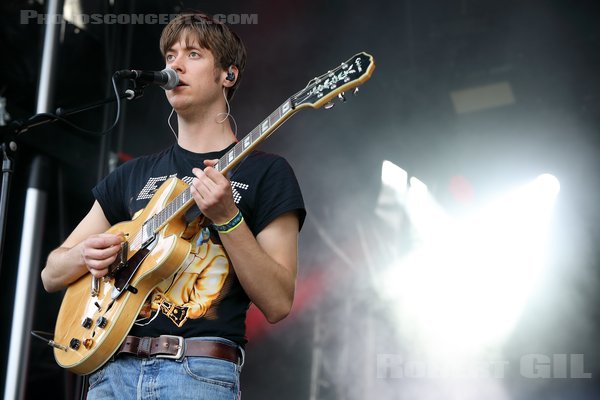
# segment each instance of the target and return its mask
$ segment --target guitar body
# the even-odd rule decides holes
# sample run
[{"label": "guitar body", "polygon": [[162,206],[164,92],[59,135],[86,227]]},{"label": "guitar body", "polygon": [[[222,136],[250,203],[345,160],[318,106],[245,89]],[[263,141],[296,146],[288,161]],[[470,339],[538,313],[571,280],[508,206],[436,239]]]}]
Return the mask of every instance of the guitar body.
[{"label": "guitar body", "polygon": [[[130,278],[129,283],[134,289],[130,290],[125,289],[115,300],[111,297],[117,283],[115,277],[100,278],[97,295],[92,295],[92,275],[88,273],[69,286],[64,297],[57,319],[54,342],[67,349],[54,348],[55,359],[60,366],[78,374],[89,374],[104,364],[116,351],[133,325],[147,297],[160,282],[176,273],[189,254],[191,247],[189,242],[181,238],[187,226],[181,217],[172,219],[158,232],[150,248],[140,262],[136,262],[137,268]],[[142,213],[133,220],[114,225],[107,232],[117,234],[124,234],[129,246],[127,259],[132,260],[142,250],[139,238],[144,222],[160,211],[177,195],[189,186],[175,178],[169,178],[158,190]]]}]

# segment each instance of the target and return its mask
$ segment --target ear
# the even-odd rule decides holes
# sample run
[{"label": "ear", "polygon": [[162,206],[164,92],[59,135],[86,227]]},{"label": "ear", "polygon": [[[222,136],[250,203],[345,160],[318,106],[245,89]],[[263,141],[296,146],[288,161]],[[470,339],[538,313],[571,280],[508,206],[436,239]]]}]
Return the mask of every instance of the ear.
[{"label": "ear", "polygon": [[[238,77],[239,70],[236,65],[232,65],[223,71],[222,78],[222,82],[223,86],[229,88],[235,85],[236,82]],[[230,78],[232,73],[233,75],[233,79],[228,79],[228,75]]]}]

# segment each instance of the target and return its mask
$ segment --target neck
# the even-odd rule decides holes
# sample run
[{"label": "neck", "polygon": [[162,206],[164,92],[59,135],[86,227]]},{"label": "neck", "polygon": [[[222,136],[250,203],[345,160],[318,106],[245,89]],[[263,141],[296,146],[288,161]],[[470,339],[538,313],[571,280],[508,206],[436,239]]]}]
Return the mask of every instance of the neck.
[{"label": "neck", "polygon": [[178,144],[183,148],[189,151],[197,153],[204,153],[221,150],[237,140],[232,129],[228,118],[221,122],[225,117],[224,111],[217,111],[213,109],[212,111],[198,112],[188,115],[178,115]]}]

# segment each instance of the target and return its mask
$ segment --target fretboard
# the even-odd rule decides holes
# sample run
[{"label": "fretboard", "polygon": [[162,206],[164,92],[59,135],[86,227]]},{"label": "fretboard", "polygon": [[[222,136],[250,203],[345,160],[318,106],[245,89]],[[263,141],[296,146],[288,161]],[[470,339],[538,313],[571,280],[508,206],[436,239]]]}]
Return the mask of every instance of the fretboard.
[{"label": "fretboard", "polygon": [[265,139],[289,117],[292,113],[292,106],[291,99],[289,99],[276,109],[264,120],[249,133],[221,158],[215,166],[215,169],[223,173],[228,171],[240,161],[257,145]]},{"label": "fretboard", "polygon": [[[292,100],[288,99],[276,109],[264,120],[242,139],[238,142],[223,156],[222,156],[214,167],[218,171],[225,174],[245,157],[261,142],[277,129],[282,123],[294,114],[295,110],[292,106]],[[170,202],[159,212],[145,223],[145,227],[148,231],[157,232],[171,219],[184,213],[189,209],[193,202],[189,186]]]}]

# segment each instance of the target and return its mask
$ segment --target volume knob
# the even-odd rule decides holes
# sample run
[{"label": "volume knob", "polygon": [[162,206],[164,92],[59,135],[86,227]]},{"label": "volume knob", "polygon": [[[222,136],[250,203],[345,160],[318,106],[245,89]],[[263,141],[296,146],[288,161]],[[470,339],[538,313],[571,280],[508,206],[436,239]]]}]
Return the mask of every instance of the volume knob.
[{"label": "volume knob", "polygon": [[70,342],[69,347],[73,349],[74,350],[78,350],[81,344],[81,341],[79,340],[80,339],[72,338]]},{"label": "volume knob", "polygon": [[87,329],[91,328],[93,321],[91,318],[87,317],[85,318],[84,318],[82,322],[82,326]]},{"label": "volume knob", "polygon": [[108,320],[104,317],[99,317],[96,322],[96,325],[100,328],[105,328],[108,322]]}]

